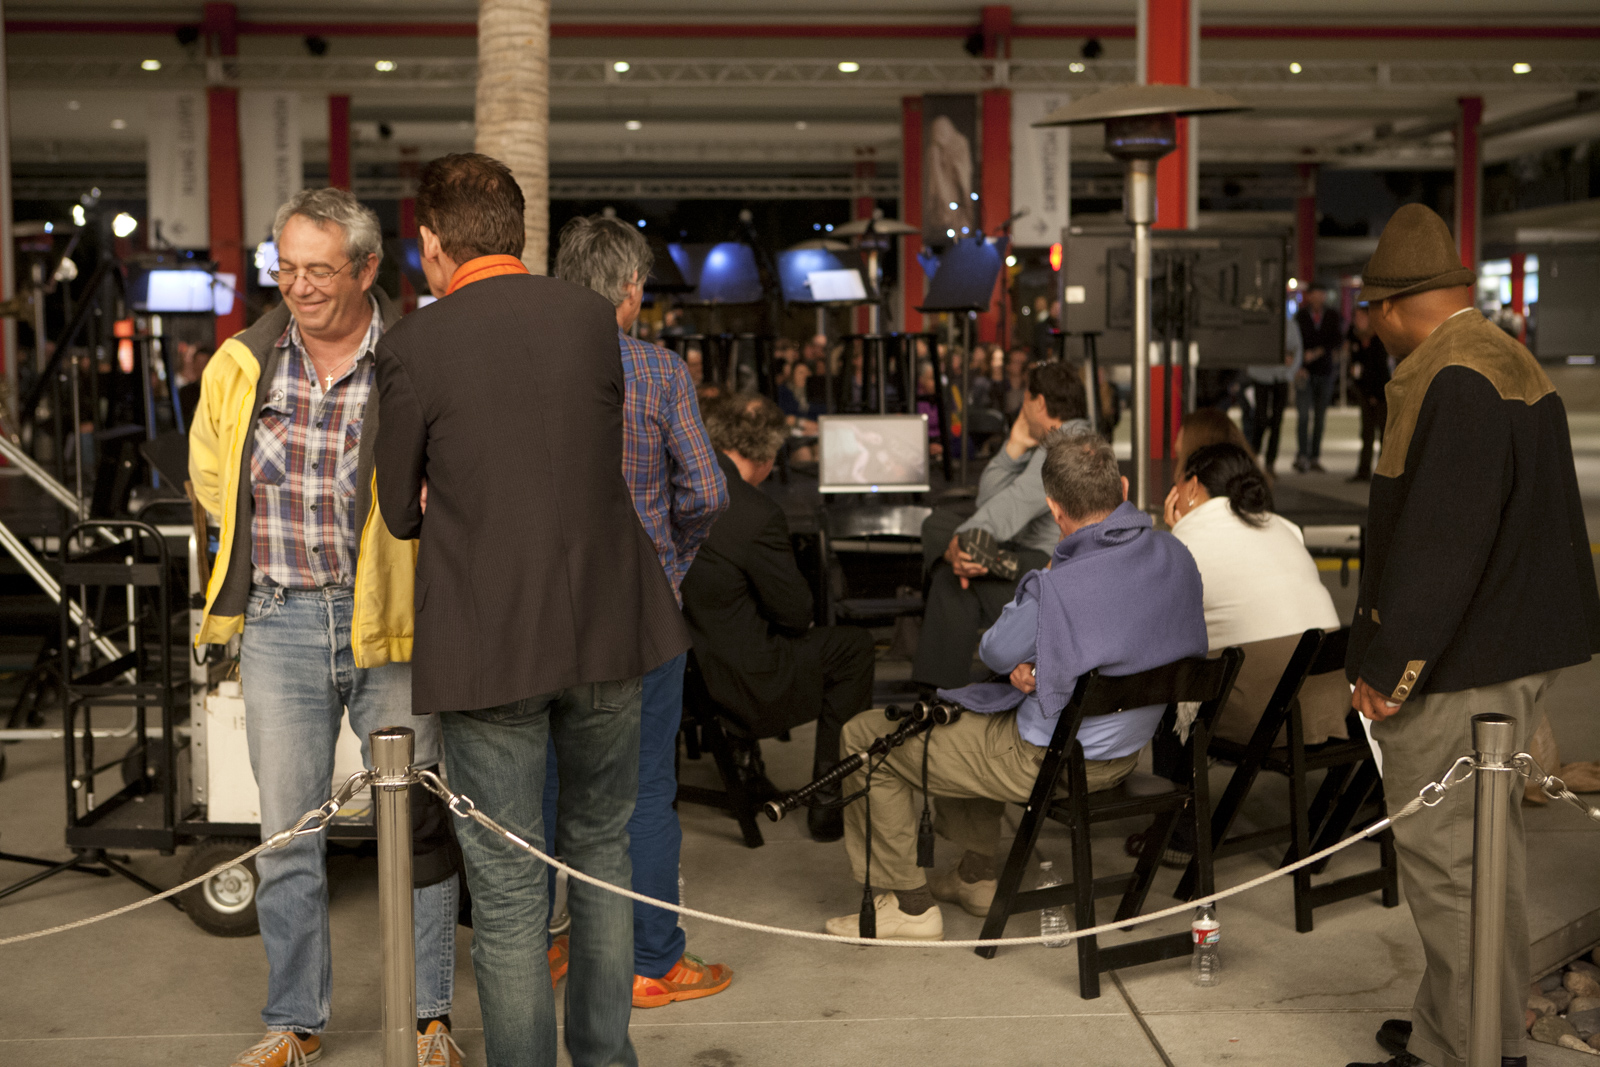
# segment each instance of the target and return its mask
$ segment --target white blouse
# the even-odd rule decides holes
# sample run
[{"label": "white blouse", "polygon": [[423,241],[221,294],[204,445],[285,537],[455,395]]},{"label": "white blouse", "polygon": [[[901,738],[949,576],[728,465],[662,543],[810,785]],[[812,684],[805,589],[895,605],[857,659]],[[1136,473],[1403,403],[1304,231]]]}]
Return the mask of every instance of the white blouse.
[{"label": "white blouse", "polygon": [[1301,530],[1287,519],[1268,513],[1265,527],[1250,526],[1235,514],[1225,496],[1206,501],[1182,517],[1171,531],[1192,553],[1202,577],[1204,610],[1210,650],[1302,633],[1313,627],[1330,630],[1341,625],[1330,594],[1321,581],[1314,560],[1305,548]]}]

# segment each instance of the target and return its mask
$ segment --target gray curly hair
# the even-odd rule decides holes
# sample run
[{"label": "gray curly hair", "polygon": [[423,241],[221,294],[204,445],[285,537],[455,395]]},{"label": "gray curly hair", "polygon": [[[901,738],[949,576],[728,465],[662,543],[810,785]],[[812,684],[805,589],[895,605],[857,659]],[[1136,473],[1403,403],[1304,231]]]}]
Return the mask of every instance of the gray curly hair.
[{"label": "gray curly hair", "polygon": [[647,240],[634,226],[613,217],[597,215],[571,219],[559,233],[559,249],[556,261],[556,276],[562,280],[593,289],[619,308],[627,298],[629,284],[636,280],[641,283],[647,280],[654,262],[654,255]]},{"label": "gray curly hair", "polygon": [[340,226],[344,235],[344,252],[349,259],[364,267],[369,256],[382,257],[382,231],[377,215],[346,190],[330,187],[303,190],[295,194],[278,209],[273,222],[272,235],[275,243],[280,240],[282,231],[290,218],[299,215],[323,229],[330,224]]}]

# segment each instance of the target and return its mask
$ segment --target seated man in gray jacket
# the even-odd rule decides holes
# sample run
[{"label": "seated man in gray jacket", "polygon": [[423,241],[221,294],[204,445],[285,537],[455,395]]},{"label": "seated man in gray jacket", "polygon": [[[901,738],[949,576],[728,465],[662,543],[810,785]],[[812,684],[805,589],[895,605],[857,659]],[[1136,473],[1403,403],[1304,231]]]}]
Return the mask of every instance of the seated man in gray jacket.
[{"label": "seated man in gray jacket", "polygon": [[953,688],[967,684],[980,634],[995,622],[1015,593],[1016,579],[998,578],[960,549],[961,532],[982,528],[1019,558],[1018,575],[1046,566],[1059,536],[1046,500],[1041,474],[1046,452],[1046,438],[1060,429],[1070,433],[1091,432],[1080,365],[1070,361],[1029,366],[1023,406],[1004,447],[991,458],[980,479],[975,513],[963,521],[950,509],[938,509],[925,521],[922,531],[927,579],[924,620],[911,678],[920,686]]}]

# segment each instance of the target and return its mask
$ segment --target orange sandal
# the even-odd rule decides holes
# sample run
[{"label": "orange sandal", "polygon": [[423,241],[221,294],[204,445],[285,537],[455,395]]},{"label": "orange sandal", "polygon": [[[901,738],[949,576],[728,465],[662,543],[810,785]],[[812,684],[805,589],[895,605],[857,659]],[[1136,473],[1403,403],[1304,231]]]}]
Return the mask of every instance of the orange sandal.
[{"label": "orange sandal", "polygon": [[632,1005],[636,1008],[650,1008],[664,1006],[675,1001],[698,999],[720,993],[730,985],[733,975],[731,969],[721,964],[708,964],[693,955],[685,953],[669,972],[661,978],[652,978],[636,975],[633,984]]}]

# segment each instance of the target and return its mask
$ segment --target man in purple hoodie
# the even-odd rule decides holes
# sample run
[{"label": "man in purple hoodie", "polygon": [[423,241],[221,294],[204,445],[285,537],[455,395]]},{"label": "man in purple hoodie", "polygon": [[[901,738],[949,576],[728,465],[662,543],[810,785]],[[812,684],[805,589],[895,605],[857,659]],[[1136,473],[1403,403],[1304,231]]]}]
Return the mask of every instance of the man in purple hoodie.
[{"label": "man in purple hoodie", "polygon": [[[938,691],[941,696],[975,712],[927,734],[927,749],[915,742],[896,748],[874,773],[872,784],[872,882],[886,890],[875,897],[877,938],[906,940],[942,940],[944,922],[934,897],[958,903],[971,914],[986,916],[995,888],[1001,813],[1006,802],[1027,802],[1058,718],[1081,675],[1097,668],[1111,675],[1133,674],[1208,651],[1199,572],[1186,547],[1126,501],[1127,481],[1121,477],[1110,445],[1087,432],[1052,442],[1041,472],[1049,508],[1062,535],[1048,568],[1025,574],[1014,598],[983,638],[979,652],[986,665],[1009,680]],[[1164,706],[1151,706],[1086,720],[1079,729],[1091,792],[1113,787],[1129,774],[1157,728]],[[924,759],[929,794],[938,798],[936,831],[964,849],[960,862],[930,886],[915,859]],[[865,881],[866,821],[862,803],[846,808],[846,843],[855,876]],[[880,713],[864,712],[843,730],[842,752],[863,752],[887,726]],[[860,916],[854,913],[827,921],[828,933],[854,937]],[[847,794],[865,787],[864,773],[849,778]]]}]

